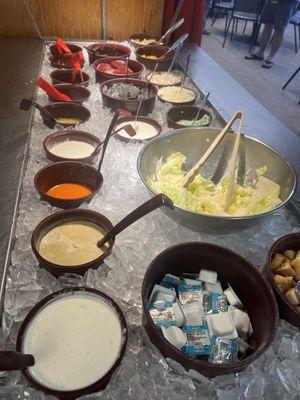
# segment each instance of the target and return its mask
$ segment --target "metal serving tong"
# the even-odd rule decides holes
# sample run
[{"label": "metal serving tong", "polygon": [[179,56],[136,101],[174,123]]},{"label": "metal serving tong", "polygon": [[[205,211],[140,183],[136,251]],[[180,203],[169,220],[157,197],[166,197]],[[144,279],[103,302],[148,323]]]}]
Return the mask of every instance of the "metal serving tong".
[{"label": "metal serving tong", "polygon": [[[244,115],[242,111],[237,111],[233,116],[227,124],[214,140],[210,146],[195,165],[188,171],[184,178],[181,185],[185,188],[190,184],[208,159],[236,120],[240,120],[239,126],[237,131],[235,141],[230,159],[227,167],[229,179],[228,184],[227,191],[225,196],[225,200],[224,209],[226,210],[231,204],[234,186],[235,177],[235,173],[238,157],[240,143],[241,137],[241,131]],[[222,170],[224,169],[222,166]],[[221,177],[219,173],[220,179]]]}]

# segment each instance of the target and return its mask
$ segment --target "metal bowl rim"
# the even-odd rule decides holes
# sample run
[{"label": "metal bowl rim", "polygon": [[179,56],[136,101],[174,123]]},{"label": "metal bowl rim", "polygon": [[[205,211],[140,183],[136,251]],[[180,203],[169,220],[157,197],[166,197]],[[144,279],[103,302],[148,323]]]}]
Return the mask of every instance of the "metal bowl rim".
[{"label": "metal bowl rim", "polygon": [[[221,219],[225,220],[242,221],[252,220],[258,218],[262,218],[272,214],[283,207],[287,204],[294,194],[297,183],[297,177],[293,166],[285,157],[272,147],[264,143],[258,139],[252,137],[247,135],[243,135],[248,139],[249,139],[266,147],[273,152],[284,161],[289,166],[293,179],[293,185],[289,195],[286,199],[274,208],[263,213],[251,215],[243,216],[228,216],[216,215],[200,213],[186,209],[177,205],[174,202],[174,207],[184,212],[187,212],[197,216],[205,217],[216,220]],[[137,168],[139,176],[143,183],[146,187],[152,194],[154,196],[157,194],[150,187],[144,178],[141,171],[141,162],[144,154],[147,149],[155,142],[162,140],[163,138],[170,137],[176,134],[182,134],[186,133],[186,128],[168,131],[155,138],[146,144],[141,150],[138,156],[137,161]],[[198,128],[192,128],[199,131],[204,130],[218,131],[218,128],[204,127]]]}]

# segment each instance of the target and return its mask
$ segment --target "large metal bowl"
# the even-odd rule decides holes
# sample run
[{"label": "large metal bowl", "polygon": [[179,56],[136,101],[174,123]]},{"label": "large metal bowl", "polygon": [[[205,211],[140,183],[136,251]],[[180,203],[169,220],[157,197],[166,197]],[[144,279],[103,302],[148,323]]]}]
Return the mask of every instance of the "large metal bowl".
[{"label": "large metal bowl", "polygon": [[[280,197],[282,201],[277,207],[264,213],[249,216],[239,217],[218,216],[201,213],[193,212],[178,206],[171,212],[166,212],[175,220],[196,230],[219,230],[229,231],[237,229],[242,229],[260,221],[285,205],[291,198],[294,192],[296,185],[296,175],[292,166],[286,159],[276,151],[258,140],[245,136],[245,148],[246,170],[253,170],[262,167],[266,165],[268,169],[265,176],[277,183],[281,186]],[[140,152],[137,163],[138,172],[141,179],[152,195],[155,195],[147,182],[147,178],[155,176],[156,165],[159,159],[165,160],[169,155],[175,152],[181,152],[187,156],[185,169],[189,170],[207,149],[220,131],[221,130],[210,128],[185,128],[175,131],[170,131],[146,144]],[[227,134],[227,137],[222,141],[201,170],[202,175],[208,178],[213,176],[222,154],[225,145],[230,146],[226,156],[229,159],[235,138],[234,134]]]}]

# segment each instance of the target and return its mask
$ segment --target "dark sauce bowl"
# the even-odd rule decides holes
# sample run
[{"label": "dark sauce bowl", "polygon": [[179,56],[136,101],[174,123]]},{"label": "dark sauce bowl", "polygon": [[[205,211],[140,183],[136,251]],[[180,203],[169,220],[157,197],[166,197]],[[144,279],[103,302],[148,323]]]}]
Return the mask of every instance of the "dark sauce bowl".
[{"label": "dark sauce bowl", "polygon": [[89,60],[90,64],[92,64],[98,59],[110,57],[117,58],[124,58],[129,57],[131,53],[131,49],[128,47],[124,45],[118,43],[104,42],[100,42],[87,46],[86,49],[87,51],[89,56]]},{"label": "dark sauce bowl", "polygon": [[175,53],[173,50],[161,59],[149,59],[141,55],[154,56],[158,58],[163,56],[169,49],[169,47],[157,45],[155,46],[149,46],[139,47],[136,51],[136,57],[138,61],[144,65],[147,69],[153,71],[158,62],[158,66],[156,71],[167,71],[171,64],[173,57]]},{"label": "dark sauce bowl", "polygon": [[161,38],[145,33],[138,33],[130,36],[129,40],[130,44],[136,48],[149,46],[158,45],[160,46],[165,44],[162,43],[160,44],[153,43],[148,45],[136,43],[134,40],[145,40],[143,39],[157,41]]},{"label": "dark sauce bowl", "polygon": [[[81,104],[89,99],[90,95],[91,94],[89,90],[84,87],[84,86],[76,84],[57,84],[53,86],[57,89],[57,90],[63,94],[67,95],[71,98],[71,102]],[[65,102],[67,101],[62,100],[52,97],[48,96],[49,101],[52,102]]]},{"label": "dark sauce bowl", "polygon": [[267,278],[270,283],[276,298],[279,310],[279,316],[292,324],[300,329],[300,315],[286,299],[284,295],[280,291],[275,282],[273,274],[271,268],[271,263],[273,258],[276,253],[282,253],[286,250],[293,250],[295,251],[300,250],[300,232],[286,235],[280,238],[273,244],[268,252],[266,266],[265,270]]},{"label": "dark sauce bowl", "polygon": [[110,380],[113,374],[121,362],[126,350],[128,333],[125,317],[120,308],[114,300],[105,294],[97,290],[84,287],[72,287],[57,291],[44,298],[32,308],[23,321],[18,333],[17,342],[17,351],[22,352],[24,340],[27,328],[41,309],[54,300],[65,296],[69,296],[73,293],[80,292],[88,294],[89,293],[98,297],[112,308],[118,317],[122,332],[122,342],[120,352],[116,360],[110,369],[103,377],[93,384],[84,388],[71,391],[61,391],[53,390],[43,385],[37,381],[28,368],[22,371],[25,376],[32,385],[32,386],[48,395],[54,396],[62,400],[69,399],[73,399],[92,393],[97,392],[104,389]]},{"label": "dark sauce bowl", "polygon": [[[79,207],[82,203],[90,201],[101,188],[103,183],[103,176],[97,172],[95,168],[88,164],[76,161],[64,161],[51,164],[44,167],[37,172],[34,179],[34,184],[42,199],[46,201],[53,206],[64,209],[67,209]],[[75,199],[67,199],[55,198],[45,193],[51,188],[62,183],[75,183],[87,186],[92,192],[92,193],[86,196]]]},{"label": "dark sauce bowl", "polygon": [[143,88],[148,86],[150,91],[151,89],[152,95],[146,99],[143,99],[141,105],[139,114],[145,116],[152,112],[154,108],[157,92],[157,87],[154,85],[142,80],[137,79],[125,78],[118,79],[114,79],[104,82],[100,86],[100,91],[102,95],[103,106],[115,110],[119,108],[124,109],[134,114],[137,112],[140,100],[125,100],[112,97],[104,93],[104,88],[109,87],[116,83],[125,83],[132,84],[138,87]]},{"label": "dark sauce bowl", "polygon": [[55,102],[57,103],[52,103],[45,106],[45,109],[50,112],[50,113],[55,119],[60,118],[75,118],[80,120],[80,122],[68,123],[64,123],[56,122],[64,127],[74,126],[78,124],[84,123],[89,120],[91,115],[89,110],[85,107],[80,104],[75,103],[71,102]]},{"label": "dark sauce bowl", "polygon": [[90,269],[97,269],[104,261],[107,256],[110,255],[114,244],[114,239],[110,239],[108,249],[99,257],[89,262],[83,264],[71,266],[64,266],[50,262],[40,255],[39,250],[40,243],[45,234],[55,227],[64,223],[76,221],[85,222],[89,222],[98,225],[105,233],[112,229],[113,225],[104,215],[87,209],[70,209],[72,210],[61,211],[47,217],[38,224],[34,230],[31,237],[31,245],[33,252],[39,263],[40,267],[44,268],[49,272],[56,277],[66,273],[74,273],[79,275],[83,275]]},{"label": "dark sauce bowl", "polygon": [[[199,108],[196,106],[176,106],[178,107],[174,107],[170,108],[167,114],[167,124],[169,128],[179,129],[184,128],[186,128],[186,126],[178,124],[177,122],[181,120],[189,120],[193,121],[194,119],[197,115]],[[199,115],[199,119],[206,115],[210,118],[208,124],[203,125],[198,128],[205,127],[206,127],[210,125],[212,120],[212,116],[210,112],[204,109],[202,109]],[[193,128],[197,128],[199,127],[195,127]]]},{"label": "dark sauce bowl", "polygon": [[79,161],[85,163],[91,164],[98,155],[100,151],[101,147],[99,147],[95,153],[90,156],[81,158],[71,158],[61,157],[52,153],[51,150],[53,146],[66,141],[71,140],[79,141],[85,143],[87,143],[91,145],[95,148],[100,145],[101,141],[97,137],[93,135],[88,132],[77,130],[73,130],[69,129],[63,131],[55,132],[51,134],[46,137],[43,143],[43,147],[45,152],[48,159],[54,162],[65,161]]},{"label": "dark sauce bowl", "polygon": [[64,83],[75,84],[87,87],[89,85],[89,81],[90,77],[87,73],[82,71],[83,80],[81,83],[80,77],[78,73],[76,74],[74,82],[72,82],[73,71],[68,69],[62,69],[60,70],[55,70],[50,73],[50,77],[53,85],[58,84]]},{"label": "dark sauce bowl", "polygon": [[[260,271],[249,262],[238,254],[226,248],[209,243],[197,242],[189,242],[171,247],[162,252],[152,261],[145,274],[142,287],[142,294],[144,325],[149,338],[165,357],[171,358],[182,364],[187,370],[192,369],[208,377],[214,377],[220,375],[237,373],[259,358],[266,350],[274,339],[278,322],[278,311],[274,295],[270,287]],[[232,286],[248,312],[253,328],[253,333],[250,338],[249,342],[253,349],[245,358],[230,365],[221,365],[211,364],[206,361],[188,356],[169,343],[164,337],[160,329],[155,327],[148,309],[148,301],[154,285],[160,283],[164,276],[169,273],[180,276],[183,272],[198,273],[202,267],[217,271],[220,282],[225,289],[227,283]]]},{"label": "dark sauce bowl", "polygon": [[[96,82],[101,83],[111,79],[122,78],[126,76],[126,74],[112,74],[100,71],[98,68],[100,64],[104,63],[108,63],[112,61],[121,60],[117,58],[103,58],[95,61],[92,65],[95,71],[95,74]],[[130,60],[128,60],[128,68],[132,70],[133,72],[127,75],[130,78],[140,78],[140,77],[144,70],[144,66],[140,63],[136,61]],[[127,62],[123,59],[120,59],[125,62]]]}]

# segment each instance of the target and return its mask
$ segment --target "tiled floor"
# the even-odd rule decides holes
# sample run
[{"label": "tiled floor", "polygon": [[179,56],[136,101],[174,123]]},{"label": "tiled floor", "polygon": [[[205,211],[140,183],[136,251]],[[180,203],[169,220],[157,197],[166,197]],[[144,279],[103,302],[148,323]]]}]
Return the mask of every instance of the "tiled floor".
[{"label": "tiled floor", "polygon": [[210,19],[207,23],[207,27],[211,34],[207,36],[203,36],[202,44],[202,48],[243,86],[259,101],[279,119],[292,131],[300,136],[300,105],[297,104],[300,99],[300,72],[288,87],[283,91],[282,86],[293,73],[300,65],[300,48],[297,55],[294,51],[294,33],[293,28],[290,24],[285,32],[285,36],[282,45],[277,54],[272,69],[268,70],[261,68],[261,62],[257,61],[248,61],[244,59],[249,47],[249,37],[252,27],[248,25],[244,36],[242,32],[244,25],[241,21],[237,33],[232,43],[228,37],[225,49],[222,48],[224,25],[224,19],[219,18],[216,22],[214,26],[210,28]]}]

